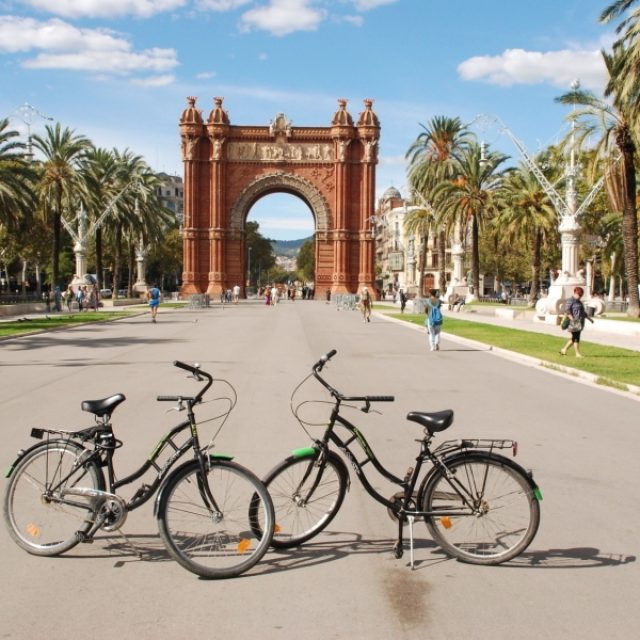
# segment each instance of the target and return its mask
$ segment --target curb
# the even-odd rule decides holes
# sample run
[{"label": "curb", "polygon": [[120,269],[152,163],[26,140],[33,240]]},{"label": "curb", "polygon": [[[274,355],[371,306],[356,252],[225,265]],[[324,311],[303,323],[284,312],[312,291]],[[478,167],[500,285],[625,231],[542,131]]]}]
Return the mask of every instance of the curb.
[{"label": "curb", "polygon": [[[442,331],[441,335],[447,339],[458,343],[486,351],[498,357],[524,365],[539,369],[548,373],[570,379],[574,381],[594,387],[640,402],[640,387],[625,383],[620,383],[626,386],[627,390],[618,389],[598,382],[599,376],[561,365],[504,349]],[[422,333],[426,333],[426,329],[416,324],[391,317],[387,314],[374,311],[371,315],[412,328]]]}]

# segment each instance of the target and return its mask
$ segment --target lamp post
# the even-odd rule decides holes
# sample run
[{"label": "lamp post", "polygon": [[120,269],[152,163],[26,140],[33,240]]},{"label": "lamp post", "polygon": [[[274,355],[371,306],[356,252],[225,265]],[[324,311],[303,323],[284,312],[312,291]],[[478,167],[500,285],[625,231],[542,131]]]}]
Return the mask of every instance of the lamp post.
[{"label": "lamp post", "polygon": [[248,247],[248,263],[247,276],[248,274],[247,282],[247,286],[250,287],[251,285],[251,262],[252,246]]},{"label": "lamp post", "polygon": [[52,121],[54,119],[46,115],[39,111],[37,108],[26,102],[13,111],[23,122],[27,128],[27,155],[31,161],[33,158],[31,128],[35,117],[48,121]]},{"label": "lamp post", "polygon": [[[516,147],[527,167],[534,175],[554,206],[558,217],[558,229],[561,235],[562,267],[557,277],[550,285],[547,297],[539,299],[536,305],[537,316],[544,318],[547,322],[556,323],[564,307],[566,299],[572,296],[574,287],[579,285],[585,289],[584,302],[590,299],[590,284],[585,281],[584,274],[578,267],[578,243],[581,229],[578,221],[579,217],[592,202],[604,183],[604,175],[597,181],[582,203],[578,207],[576,183],[579,168],[576,158],[575,131],[576,121],[572,119],[568,161],[565,167],[565,193],[563,198],[548,180],[541,169],[527,151],[523,144],[499,118],[482,114],[471,121],[492,121],[498,124],[502,132],[506,134]],[[487,145],[483,142],[481,146],[481,162],[487,162]],[[576,79],[570,86],[574,92],[580,87],[579,83]]]}]

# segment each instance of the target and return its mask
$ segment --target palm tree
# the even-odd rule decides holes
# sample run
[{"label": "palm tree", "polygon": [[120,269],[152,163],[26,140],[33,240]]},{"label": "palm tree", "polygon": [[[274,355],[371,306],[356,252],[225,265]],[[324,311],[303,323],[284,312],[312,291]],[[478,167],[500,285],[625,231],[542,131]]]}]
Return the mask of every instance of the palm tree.
[{"label": "palm tree", "polygon": [[429,234],[435,219],[432,209],[422,208],[418,209],[414,209],[407,214],[404,221],[404,230],[406,236],[419,236],[421,243],[421,249],[418,270],[419,268],[418,296],[424,296],[424,274],[426,267],[426,262]]},{"label": "palm tree", "polygon": [[[114,152],[100,148],[93,148],[85,155],[81,166],[81,170],[86,187],[86,192],[83,204],[92,223],[96,223],[110,205],[117,193],[116,189],[117,165]],[[103,233],[102,224],[108,224],[107,219],[95,228],[95,253],[98,288],[102,288],[104,284],[102,280],[103,268]]]},{"label": "palm tree", "polygon": [[500,190],[500,210],[492,222],[498,229],[503,230],[530,245],[531,251],[531,286],[529,294],[529,304],[534,305],[539,293],[540,286],[541,256],[542,249],[548,237],[553,234],[557,226],[557,214],[552,203],[536,177],[525,165],[521,164],[519,168],[506,177]]},{"label": "palm tree", "polygon": [[[621,74],[624,68],[627,52],[622,45],[615,45],[612,54],[602,53],[610,78],[608,87],[611,91],[611,103],[596,97],[592,92],[579,89],[574,90],[556,99],[563,104],[576,104],[581,106],[573,115],[580,124],[578,143],[583,144],[587,141],[597,140],[595,157],[604,160],[605,170],[611,173],[620,172],[619,178],[623,187],[622,209],[623,219],[624,258],[629,300],[628,315],[637,318],[640,314],[638,287],[638,224],[636,202],[636,181],[635,168],[637,123],[632,114],[637,108],[637,100],[630,97],[624,90],[624,78]],[[619,170],[614,166],[619,161]]]},{"label": "palm tree", "polygon": [[45,136],[34,135],[32,139],[33,146],[41,152],[44,157],[42,164],[42,174],[38,188],[41,203],[46,216],[50,219],[53,230],[51,286],[59,285],[59,258],[61,243],[62,218],[72,207],[82,188],[82,181],[78,169],[80,160],[91,147],[90,140],[68,128],[62,128],[59,122],[55,126],[47,125]]},{"label": "palm tree", "polygon": [[471,224],[472,276],[472,284],[476,295],[480,296],[479,285],[480,262],[479,255],[479,232],[486,218],[496,210],[496,193],[501,185],[506,171],[499,171],[499,168],[509,157],[498,152],[490,152],[485,158],[478,143],[470,143],[457,152],[453,154],[454,163],[452,169],[458,175],[455,179],[440,182],[433,190],[433,202],[437,215],[436,224],[447,224],[451,229],[458,223],[463,230]]},{"label": "palm tree", "polygon": [[[412,144],[406,155],[409,162],[408,176],[411,189],[422,203],[432,203],[433,190],[442,180],[451,180],[454,176],[454,154],[460,151],[472,141],[473,135],[458,117],[436,116],[426,126],[421,124],[423,130]],[[439,281],[436,286],[444,293],[446,285],[445,263],[446,259],[447,227],[443,225],[436,229],[439,273]]]},{"label": "palm tree", "polygon": [[8,119],[2,119],[0,123],[0,224],[10,228],[15,228],[32,215],[35,205],[34,185],[36,177],[36,173],[23,152],[25,145],[17,140],[18,132],[8,129],[9,123]]}]

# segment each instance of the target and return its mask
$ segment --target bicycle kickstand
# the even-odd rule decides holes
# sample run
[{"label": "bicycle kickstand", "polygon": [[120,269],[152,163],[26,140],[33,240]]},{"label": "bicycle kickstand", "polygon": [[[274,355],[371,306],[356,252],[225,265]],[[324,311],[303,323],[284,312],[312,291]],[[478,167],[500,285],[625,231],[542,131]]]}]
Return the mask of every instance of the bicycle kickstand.
[{"label": "bicycle kickstand", "polygon": [[414,547],[413,528],[415,517],[410,515],[408,518],[409,529],[410,547],[410,564],[412,572],[415,568],[414,561]]}]

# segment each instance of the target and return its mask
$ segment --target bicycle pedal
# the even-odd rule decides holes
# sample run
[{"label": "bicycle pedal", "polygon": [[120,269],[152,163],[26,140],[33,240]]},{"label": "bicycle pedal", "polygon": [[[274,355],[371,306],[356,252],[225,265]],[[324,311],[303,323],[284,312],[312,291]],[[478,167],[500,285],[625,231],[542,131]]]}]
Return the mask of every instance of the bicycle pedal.
[{"label": "bicycle pedal", "polygon": [[396,542],[393,547],[393,552],[396,559],[399,559],[403,557],[404,552],[402,543]]}]

